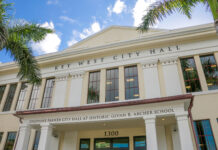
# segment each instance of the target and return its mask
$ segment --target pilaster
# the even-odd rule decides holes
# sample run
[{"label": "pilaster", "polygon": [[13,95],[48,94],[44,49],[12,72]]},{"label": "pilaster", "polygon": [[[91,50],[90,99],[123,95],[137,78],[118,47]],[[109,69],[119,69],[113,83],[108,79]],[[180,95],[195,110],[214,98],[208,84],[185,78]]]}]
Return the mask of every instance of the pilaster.
[{"label": "pilaster", "polygon": [[139,93],[140,99],[145,99],[145,94],[144,81],[143,72],[142,65],[141,64],[137,64],[138,72],[138,81],[141,81],[138,83],[139,87]]},{"label": "pilaster", "polygon": [[17,104],[18,99],[21,88],[22,82],[18,82],[15,93],[15,95],[14,95],[11,107],[11,109],[9,110],[14,111]]},{"label": "pilaster", "polygon": [[182,70],[180,59],[178,59],[178,64],[177,62],[179,76],[180,77],[180,81],[182,92],[184,95],[186,92],[185,83]]},{"label": "pilaster", "polygon": [[83,92],[82,96],[81,105],[87,104],[87,100],[88,90],[88,84],[89,76],[89,72],[86,72],[83,77],[82,88],[82,94]]},{"label": "pilaster", "polygon": [[7,132],[6,130],[3,134],[2,139],[0,145],[0,150],[3,150],[7,139]]},{"label": "pilaster", "polygon": [[152,98],[159,97],[161,96],[160,85],[160,84],[158,76],[158,71],[157,64],[158,60],[156,59],[154,60],[150,60],[142,62],[141,63],[143,71],[144,85],[144,91],[146,98]]},{"label": "pilaster", "polygon": [[125,82],[124,79],[125,81],[124,70],[124,66],[119,66],[119,101],[121,101],[125,100]]},{"label": "pilaster", "polygon": [[203,91],[208,91],[207,83],[206,80],[203,70],[200,59],[199,55],[195,55],[194,58],[197,70],[200,82],[202,90]]},{"label": "pilaster", "polygon": [[101,103],[105,103],[105,99],[106,87],[106,69],[101,69],[100,76],[100,98],[99,102]]}]

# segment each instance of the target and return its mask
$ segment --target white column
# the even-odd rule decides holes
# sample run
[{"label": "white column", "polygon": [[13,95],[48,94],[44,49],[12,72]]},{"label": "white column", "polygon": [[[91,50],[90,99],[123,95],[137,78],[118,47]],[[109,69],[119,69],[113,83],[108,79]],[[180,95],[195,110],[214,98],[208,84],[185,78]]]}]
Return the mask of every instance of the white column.
[{"label": "white column", "polygon": [[159,97],[161,96],[160,89],[160,85],[158,75],[157,63],[158,61],[157,59],[155,60],[151,60],[140,63],[142,64],[144,80],[145,90],[145,94],[146,98],[150,98]]},{"label": "white column", "polygon": [[168,58],[168,57],[166,58],[161,58],[160,61],[162,65],[163,70],[164,78],[166,85],[165,83],[166,94],[167,96],[178,95],[182,94],[181,82],[180,81],[178,69],[177,64],[178,57],[172,57]]},{"label": "white column", "polygon": [[143,118],[145,122],[146,130],[146,138],[147,150],[158,150],[157,134],[156,131],[156,118],[157,117],[153,116],[148,118],[146,117]]},{"label": "white column", "polygon": [[15,146],[15,150],[28,150],[28,145],[31,131],[30,128],[30,126],[26,124],[21,124],[19,130],[19,135],[16,147]]},{"label": "white column", "polygon": [[193,142],[192,141],[190,129],[188,121],[188,117],[187,113],[183,114],[180,114],[176,115],[177,122],[179,133],[181,148],[181,150],[194,150],[193,146]]},{"label": "white column", "polygon": [[41,133],[39,143],[38,150],[47,150],[51,149],[49,147],[52,135],[52,125],[51,125],[48,123],[45,123],[41,124]]},{"label": "white column", "polygon": [[54,108],[59,107],[64,107],[65,97],[66,97],[67,85],[68,78],[69,74],[59,74],[61,75],[57,75],[55,78],[55,82],[54,95],[52,103],[52,107]]},{"label": "white column", "polygon": [[70,90],[68,100],[68,105],[66,106],[80,106],[82,97],[82,93],[83,79],[84,72],[77,72],[75,73],[71,73],[72,78],[70,86]]}]

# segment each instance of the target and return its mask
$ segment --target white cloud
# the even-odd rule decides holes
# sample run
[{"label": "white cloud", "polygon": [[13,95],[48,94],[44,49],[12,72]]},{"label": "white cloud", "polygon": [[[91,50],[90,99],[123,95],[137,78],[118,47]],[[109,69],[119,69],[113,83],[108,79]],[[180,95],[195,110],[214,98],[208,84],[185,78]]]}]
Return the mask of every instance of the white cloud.
[{"label": "white cloud", "polygon": [[74,44],[78,42],[78,41],[73,38],[74,39],[72,39],[68,41],[67,42],[68,47],[73,45]]},{"label": "white cloud", "polygon": [[112,13],[119,14],[123,12],[125,10],[126,6],[125,2],[120,0],[116,0],[115,5],[114,3],[113,9],[111,5],[107,7],[108,14],[110,17]]},{"label": "white cloud", "polygon": [[89,28],[87,28],[83,29],[83,31],[84,32],[80,33],[80,38],[83,39],[101,30],[101,28],[99,22],[95,21],[96,22],[93,22]]},{"label": "white cloud", "polygon": [[[31,46],[34,52],[36,52],[38,54],[42,54],[54,52],[57,52],[61,42],[61,40],[57,33],[50,33],[52,34],[47,34],[44,40],[41,41],[36,43],[34,42],[31,43]],[[41,27],[43,27],[51,29],[55,30],[54,29],[54,25],[52,21],[50,22],[46,22],[42,24],[41,23]]]},{"label": "white cloud", "polygon": [[51,4],[55,5],[58,4],[58,0],[48,0],[47,3],[49,5],[53,5]]},{"label": "white cloud", "polygon": [[59,18],[64,21],[66,21],[72,24],[73,24],[77,21],[67,16],[60,16]]},{"label": "white cloud", "polygon": [[139,26],[142,22],[142,18],[145,14],[146,15],[150,5],[158,0],[137,0],[137,1],[134,8],[133,9],[134,27],[135,26]]}]

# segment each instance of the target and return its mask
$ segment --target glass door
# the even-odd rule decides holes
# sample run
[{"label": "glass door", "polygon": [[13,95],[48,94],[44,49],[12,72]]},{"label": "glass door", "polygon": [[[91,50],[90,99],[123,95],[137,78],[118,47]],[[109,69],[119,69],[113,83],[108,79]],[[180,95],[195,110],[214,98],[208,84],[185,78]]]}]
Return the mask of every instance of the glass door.
[{"label": "glass door", "polygon": [[109,138],[99,139],[95,139],[95,144],[94,142],[95,150],[129,150],[129,138],[127,137],[123,138]]}]

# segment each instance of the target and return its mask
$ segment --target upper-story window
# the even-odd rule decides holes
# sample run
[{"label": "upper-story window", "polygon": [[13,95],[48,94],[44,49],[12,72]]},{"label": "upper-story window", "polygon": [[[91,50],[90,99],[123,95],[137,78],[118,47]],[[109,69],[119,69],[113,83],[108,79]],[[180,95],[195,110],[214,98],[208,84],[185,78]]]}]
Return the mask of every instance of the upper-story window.
[{"label": "upper-story window", "polygon": [[100,71],[96,71],[98,72],[93,72],[89,73],[89,78],[88,93],[88,103],[87,101],[88,105],[90,103],[97,103],[99,102],[100,88]]},{"label": "upper-story window", "polygon": [[201,120],[199,121],[194,121],[194,126],[195,132],[197,139],[197,143],[200,150],[216,150],[216,147],[214,138],[211,127],[210,122],[209,120]]},{"label": "upper-story window", "polygon": [[12,103],[15,93],[17,85],[18,84],[11,84],[10,87],[7,97],[6,101],[4,105],[3,111],[10,111],[10,110]]},{"label": "upper-story window", "polygon": [[56,79],[47,79],[45,89],[43,98],[42,105],[41,107],[44,108],[50,107],[52,97],[53,91],[55,80]]},{"label": "upper-story window", "polygon": [[17,103],[16,110],[21,110],[23,107],[24,102],[26,93],[27,92],[28,84],[29,83],[22,83],[19,96]]},{"label": "upper-story window", "polygon": [[118,68],[114,68],[116,69],[108,69],[106,72],[106,102],[112,101],[116,101],[119,100],[119,72]]},{"label": "upper-story window", "polygon": [[181,59],[181,65],[184,79],[185,83],[186,92],[194,92],[201,91],[201,88],[199,79],[196,67],[195,62],[193,57],[189,58]]},{"label": "upper-story window", "polygon": [[35,84],[34,84],[31,95],[29,102],[28,109],[35,109],[35,106],[38,99],[39,90],[39,86]]},{"label": "upper-story window", "polygon": [[208,55],[206,56],[201,56],[200,58],[203,69],[206,79],[207,85],[208,85],[208,89],[211,90],[218,89],[218,70],[216,61],[213,55]]},{"label": "upper-story window", "polygon": [[138,78],[138,73],[137,66],[127,66],[129,67],[125,67],[124,71],[125,75],[125,99],[134,99],[139,98],[139,93]]},{"label": "upper-story window", "polygon": [[1,101],[3,97],[4,91],[5,91],[6,85],[2,85],[1,87],[0,85],[0,104],[1,102]]}]

